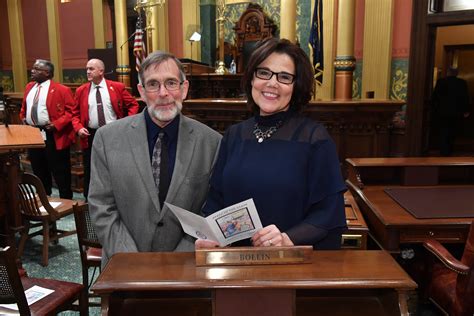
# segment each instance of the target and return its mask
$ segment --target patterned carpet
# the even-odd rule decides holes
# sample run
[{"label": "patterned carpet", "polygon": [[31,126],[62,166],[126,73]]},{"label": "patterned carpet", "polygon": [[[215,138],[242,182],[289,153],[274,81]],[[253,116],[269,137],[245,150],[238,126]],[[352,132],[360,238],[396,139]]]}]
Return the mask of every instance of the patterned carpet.
[{"label": "patterned carpet", "polygon": [[[82,283],[82,274],[80,257],[78,244],[76,234],[60,239],[58,245],[50,244],[49,249],[49,263],[47,267],[41,266],[42,248],[41,244],[42,240],[42,236],[37,236],[27,241],[25,247],[22,259],[23,266],[30,277],[57,279],[71,282]],[[59,229],[70,230],[75,230],[74,215],[70,215],[56,222]],[[100,315],[100,309],[97,307],[90,307],[90,315]],[[63,312],[58,315],[79,315],[79,313],[73,312]],[[83,200],[82,195],[75,194],[74,199],[79,200]],[[53,196],[57,196],[57,192],[53,192]],[[90,279],[92,276],[92,268],[90,271]],[[95,277],[97,277],[97,271]]]}]

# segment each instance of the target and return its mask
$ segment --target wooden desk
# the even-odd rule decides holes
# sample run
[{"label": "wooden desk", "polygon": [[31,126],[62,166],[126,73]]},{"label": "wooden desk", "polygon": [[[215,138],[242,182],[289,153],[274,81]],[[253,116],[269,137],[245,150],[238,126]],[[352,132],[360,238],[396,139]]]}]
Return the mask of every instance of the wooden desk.
[{"label": "wooden desk", "polygon": [[383,191],[388,186],[393,187],[402,186],[406,187],[415,186],[449,186],[453,185],[474,186],[474,158],[468,157],[433,157],[419,158],[353,158],[345,160],[348,173],[347,184],[358,204],[368,224],[371,234],[383,249],[395,253],[399,252],[402,244],[421,244],[428,238],[435,238],[444,243],[464,243],[467,237],[469,226],[473,218],[445,218],[417,219],[408,212]]},{"label": "wooden desk", "polygon": [[[113,256],[92,288],[93,292],[100,295],[102,300],[102,315],[124,315],[131,311],[139,315],[152,314],[161,309],[157,304],[164,302],[163,297],[169,298],[168,303],[174,299],[181,304],[167,304],[179,309],[193,298],[200,297],[199,302],[205,311],[198,315],[217,315],[344,315],[354,315],[354,305],[361,311],[361,315],[408,315],[406,300],[408,291],[415,289],[416,285],[404,271],[400,268],[389,254],[383,251],[319,251],[313,253],[313,264],[287,265],[206,267],[195,267],[194,253],[120,253]],[[173,293],[190,295],[187,297],[173,297]],[[189,315],[175,312],[168,310],[172,315]]]},{"label": "wooden desk", "polygon": [[367,225],[355,200],[350,191],[346,191],[344,195],[345,201],[345,210],[347,226],[348,227],[347,231],[343,233],[342,238],[342,249],[367,249],[367,239],[369,230]]},{"label": "wooden desk", "polygon": [[9,245],[16,249],[14,237],[15,232],[20,230],[22,224],[17,193],[17,189],[20,173],[19,150],[25,148],[41,148],[45,146],[44,142],[38,129],[30,126],[16,125],[11,125],[7,128],[1,124],[0,129],[0,246]]}]

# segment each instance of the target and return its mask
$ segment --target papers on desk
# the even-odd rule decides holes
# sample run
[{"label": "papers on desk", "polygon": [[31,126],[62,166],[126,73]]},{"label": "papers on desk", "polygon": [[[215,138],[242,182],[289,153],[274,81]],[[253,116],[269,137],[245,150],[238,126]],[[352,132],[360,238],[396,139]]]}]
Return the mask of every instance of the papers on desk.
[{"label": "papers on desk", "polygon": [[[50,204],[53,208],[57,208],[60,204],[61,206],[61,202],[50,202]],[[40,208],[40,212],[45,213],[47,212],[45,208],[43,207],[45,206],[41,206]]]},{"label": "papers on desk", "polygon": [[177,217],[186,233],[196,238],[212,240],[218,242],[221,246],[225,246],[231,243],[244,239],[249,238],[257,231],[262,228],[262,225],[252,198],[233,205],[212,214],[205,218],[176,206],[165,203],[175,215]]},{"label": "papers on desk", "polygon": [[[41,287],[35,285],[27,290],[25,292],[26,299],[29,306],[47,296],[54,292],[54,290],[49,289]],[[0,315],[19,315],[18,310],[18,305],[16,304],[0,304]]]}]

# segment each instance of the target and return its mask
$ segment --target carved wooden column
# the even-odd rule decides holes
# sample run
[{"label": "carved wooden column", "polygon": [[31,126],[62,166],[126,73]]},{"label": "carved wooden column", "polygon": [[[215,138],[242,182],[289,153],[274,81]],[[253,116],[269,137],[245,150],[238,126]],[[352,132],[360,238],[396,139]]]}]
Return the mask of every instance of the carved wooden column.
[{"label": "carved wooden column", "polygon": [[354,45],[355,6],[355,0],[339,0],[338,9],[337,45],[336,58],[334,63],[335,69],[335,100],[352,100],[352,90],[353,72],[355,68]]}]

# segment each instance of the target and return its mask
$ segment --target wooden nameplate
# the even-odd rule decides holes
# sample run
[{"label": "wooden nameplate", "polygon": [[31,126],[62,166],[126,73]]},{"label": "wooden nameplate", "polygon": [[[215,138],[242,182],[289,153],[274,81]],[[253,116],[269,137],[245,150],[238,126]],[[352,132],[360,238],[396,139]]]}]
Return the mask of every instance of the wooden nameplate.
[{"label": "wooden nameplate", "polygon": [[195,252],[196,266],[210,266],[233,265],[261,265],[284,264],[296,264],[311,263],[313,248],[312,246],[291,246],[289,247],[240,247],[228,248],[206,249],[197,249]]}]

